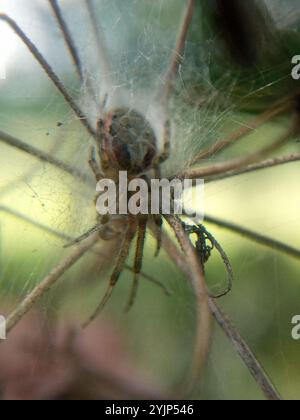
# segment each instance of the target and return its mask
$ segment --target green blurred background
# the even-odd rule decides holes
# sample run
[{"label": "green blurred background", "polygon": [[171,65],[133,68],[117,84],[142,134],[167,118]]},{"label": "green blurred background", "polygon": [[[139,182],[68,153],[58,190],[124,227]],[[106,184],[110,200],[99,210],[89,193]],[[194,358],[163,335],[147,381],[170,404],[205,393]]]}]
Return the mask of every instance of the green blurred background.
[{"label": "green blurred background", "polygon": [[[221,138],[232,130],[244,124],[257,113],[296,87],[289,78],[291,56],[296,54],[300,36],[295,16],[300,16],[298,3],[271,1],[266,2],[273,14],[272,29],[285,48],[272,51],[272,58],[265,62],[258,61],[252,69],[239,66],[231,59],[211,20],[211,11],[198,2],[185,60],[172,111],[175,122],[184,114],[179,129],[186,134],[182,140],[187,155]],[[64,242],[8,213],[9,208],[56,230],[76,237],[94,224],[93,190],[71,177],[13,148],[0,144],[1,177],[0,182],[1,241],[0,304],[4,309],[18,301],[55,266],[68,251],[63,249]],[[284,398],[300,399],[300,343],[291,339],[292,317],[300,313],[299,262],[213,226],[207,225],[229,255],[235,274],[234,291],[220,303],[254,351]],[[157,382],[169,386],[179,381],[189,363],[195,329],[194,298],[187,281],[165,254],[154,260],[154,244],[149,237],[143,271],[161,280],[173,292],[169,299],[152,285],[142,280],[137,302],[128,316],[121,310],[126,301],[132,276],[127,271],[123,276],[103,316],[117,331],[121,331],[134,364]],[[70,111],[20,43],[13,38],[14,54],[7,54],[7,80],[0,80],[0,130],[5,131],[87,172],[88,138]],[[100,1],[99,13],[112,59],[116,83],[113,87],[124,85],[133,102],[141,91],[145,92],[160,84],[174,42],[184,3],[180,0],[124,1]],[[206,213],[245,226],[300,249],[300,228],[299,162],[290,165],[206,185]],[[41,309],[50,319],[84,320],[98,303],[106,284],[107,274],[99,273],[94,256],[88,255],[70,271],[40,304]],[[215,326],[214,338],[205,375],[193,396],[198,399],[262,399],[262,394],[223,333]],[[80,91],[58,30],[45,3],[33,1],[29,9],[22,0],[12,0],[6,6],[41,49],[75,96]],[[273,140],[288,125],[290,118],[286,116],[266,125],[221,155],[220,160],[248,153]],[[81,48],[87,31],[84,17],[77,8],[77,1],[62,1],[65,13]],[[207,267],[207,278],[212,289],[219,290],[225,283],[226,273],[217,255],[213,255]],[[294,139],[279,154],[299,151],[299,144]],[[291,24],[287,10],[292,10],[295,21]],[[281,16],[280,25],[276,22],[276,16]]]}]

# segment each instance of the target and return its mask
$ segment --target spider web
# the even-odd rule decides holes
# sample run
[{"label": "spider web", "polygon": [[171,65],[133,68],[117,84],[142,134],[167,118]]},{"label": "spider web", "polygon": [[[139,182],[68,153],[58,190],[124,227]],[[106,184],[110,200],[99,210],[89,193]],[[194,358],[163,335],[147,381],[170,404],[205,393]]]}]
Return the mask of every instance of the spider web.
[{"label": "spider web", "polygon": [[[83,109],[94,125],[104,96],[108,94],[108,108],[120,104],[140,109],[150,117],[160,140],[162,118],[154,92],[161,89],[180,20],[183,4],[182,0],[102,0],[97,3],[97,14],[100,18],[111,63],[109,73],[95,53],[97,47],[88,27],[88,16],[77,0],[63,1],[63,10],[83,60],[86,80],[91,79],[94,95],[89,94],[86,87],[81,88],[58,28],[45,1],[9,0],[1,5],[15,19],[36,44],[73,94],[80,98]],[[0,284],[3,305],[26,293],[67,253],[62,247],[65,241],[33,227],[8,213],[9,209],[74,238],[95,224],[94,189],[92,175],[90,186],[17,150],[1,144],[0,160],[1,262]],[[298,344],[290,340],[290,320],[300,309],[297,297],[300,285],[298,279],[299,263],[219,229],[211,228],[231,258],[236,278],[235,290],[224,302],[225,307],[257,353],[285,396],[299,399]],[[87,162],[91,139],[56,92],[39,67],[18,40],[14,40],[17,49],[7,62],[7,81],[0,81],[0,129],[70,164],[88,176],[90,172]],[[150,285],[143,285],[134,313],[125,319],[112,305],[108,315],[130,336],[130,349],[135,362],[167,385],[177,379],[173,366],[184,366],[189,356],[188,347],[192,344],[193,308],[191,291],[180,274],[165,257],[153,262],[153,245],[150,241],[145,261],[144,271],[161,277],[174,294],[169,301]],[[196,41],[194,37],[188,42],[187,55],[191,60],[181,67],[175,98],[171,105],[171,119],[175,127],[172,142],[174,152],[165,169],[165,173],[174,175],[187,167],[195,154],[228,132],[247,123],[249,115],[236,109],[229,99],[237,84],[235,77],[222,89],[226,74],[216,82],[211,77],[211,71],[205,50],[212,46],[212,39],[205,40],[201,52],[201,68],[192,58]],[[208,211],[219,217],[234,221],[300,248],[299,229],[300,204],[298,190],[299,164],[292,167],[279,168],[267,174],[257,174],[209,185],[206,191],[206,206]],[[197,397],[214,398],[260,398],[260,394],[245,368],[237,358],[221,333],[217,332],[205,379]],[[44,312],[71,312],[72,317],[82,319],[101,295],[95,258],[87,257],[73,273],[68,275],[68,286],[74,289],[75,279],[80,280],[77,294],[66,287],[58,288],[58,304],[55,293],[43,301]],[[286,120],[266,124],[262,131],[241,142],[224,157],[247,153],[282,129]],[[275,21],[287,27],[297,3],[269,0],[265,2],[272,11]],[[215,255],[207,266],[210,287],[218,289],[225,274]],[[126,274],[116,294],[115,302],[123,302],[130,276]],[[293,144],[286,151],[295,151],[298,146]],[[68,309],[59,309],[61,299]],[[90,289],[81,283],[91,283]]]}]

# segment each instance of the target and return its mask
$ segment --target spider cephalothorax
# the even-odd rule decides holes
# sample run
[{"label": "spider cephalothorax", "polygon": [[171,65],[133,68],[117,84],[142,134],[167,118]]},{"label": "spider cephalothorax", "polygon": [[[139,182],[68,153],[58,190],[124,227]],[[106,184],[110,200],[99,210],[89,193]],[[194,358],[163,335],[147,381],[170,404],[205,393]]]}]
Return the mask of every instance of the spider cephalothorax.
[{"label": "spider cephalothorax", "polygon": [[109,112],[103,122],[103,134],[104,138],[103,143],[102,153],[106,154],[109,166],[117,170],[123,170],[127,171],[129,175],[138,175],[150,169],[156,154],[156,137],[154,131],[144,116],[136,111],[125,108],[121,108],[116,110]]}]

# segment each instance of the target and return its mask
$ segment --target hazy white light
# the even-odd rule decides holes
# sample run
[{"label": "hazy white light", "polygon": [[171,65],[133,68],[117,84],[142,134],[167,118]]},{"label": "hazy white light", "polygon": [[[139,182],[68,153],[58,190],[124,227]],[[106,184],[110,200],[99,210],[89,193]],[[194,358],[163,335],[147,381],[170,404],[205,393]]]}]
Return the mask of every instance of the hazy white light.
[{"label": "hazy white light", "polygon": [[[27,67],[29,60],[32,60],[19,38],[12,29],[6,22],[0,21],[0,79],[9,78],[10,70],[14,66]],[[37,36],[43,41],[43,37],[38,35],[40,30],[38,15],[35,13],[45,7],[47,3],[41,0],[1,0],[0,13],[4,13],[11,17],[22,29],[30,38]]]},{"label": "hazy white light", "polygon": [[[8,26],[5,22],[1,21],[0,24],[0,79],[2,80],[6,78],[7,72],[7,67],[16,53],[17,45],[18,45],[17,40],[15,35]],[[2,4],[0,11],[1,13],[4,9]]]}]

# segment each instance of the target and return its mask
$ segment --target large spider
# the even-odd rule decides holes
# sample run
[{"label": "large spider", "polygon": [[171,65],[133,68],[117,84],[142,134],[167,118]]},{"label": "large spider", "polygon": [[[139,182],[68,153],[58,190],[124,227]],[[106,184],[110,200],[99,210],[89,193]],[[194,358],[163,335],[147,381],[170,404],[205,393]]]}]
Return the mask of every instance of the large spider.
[{"label": "large spider", "polygon": [[[6,22],[22,40],[82,123],[94,140],[89,159],[90,166],[97,181],[106,178],[117,180],[120,171],[126,170],[131,178],[160,177],[161,166],[169,157],[172,137],[168,106],[184,51],[185,44],[191,22],[196,0],[187,0],[186,8],[176,44],[165,79],[165,86],[158,101],[163,110],[163,148],[159,150],[157,134],[150,121],[139,111],[124,106],[111,109],[98,116],[95,128],[43,56],[14,20],[5,14],[0,14],[0,20]],[[92,321],[108,300],[125,266],[134,238],[137,237],[134,267],[134,281],[127,308],[130,308],[134,300],[142,267],[143,254],[147,228],[149,227],[157,240],[157,254],[162,245],[162,223],[164,218],[174,231],[181,246],[179,253],[167,240],[164,245],[181,268],[186,269],[189,273],[202,304],[200,311],[202,333],[209,325],[209,317],[206,312],[208,307],[228,336],[234,337],[235,344],[240,339],[218,310],[214,302],[208,295],[203,276],[203,267],[214,247],[219,250],[228,269],[231,273],[231,267],[225,254],[213,237],[202,226],[190,227],[182,224],[178,217],[164,215],[152,216],[121,216],[99,217],[96,226],[79,238],[70,241],[71,245],[87,241],[46,278],[44,282],[27,297],[19,308],[8,319],[8,330],[12,329],[20,319],[63,273],[94,245],[101,239],[106,241],[121,237],[121,244],[117,261],[109,282],[109,286],[99,306],[88,322]],[[298,113],[296,121],[287,132],[271,144],[248,156],[206,166],[195,167],[176,175],[188,179],[203,178],[208,182],[230,177],[300,159],[299,155],[286,156],[274,160],[262,161],[263,158],[283,145],[299,131]],[[288,111],[298,110],[294,105],[295,94],[279,101],[273,107],[227,138],[217,142],[210,148],[196,155],[191,163],[194,166],[199,165],[203,159],[211,157],[271,119]],[[60,169],[80,178],[86,179],[79,171],[43,152],[1,131],[0,140]],[[83,67],[75,44],[57,1],[49,0],[81,80],[83,80]],[[206,216],[206,220],[241,233],[265,245],[269,245],[295,256],[297,252],[291,248],[262,236],[216,219]],[[259,378],[268,396],[276,397],[274,390],[257,366],[249,366],[253,361],[253,357],[244,344],[241,353],[245,360],[254,376],[263,375]],[[85,2],[93,20],[92,1],[86,0]],[[194,248],[189,240],[190,235],[197,235],[197,242]],[[186,261],[181,260],[183,250]],[[203,338],[204,345],[210,342]],[[87,80],[87,89],[91,88]],[[60,235],[65,239],[70,240],[64,235]],[[191,264],[187,269],[186,263]]]}]

